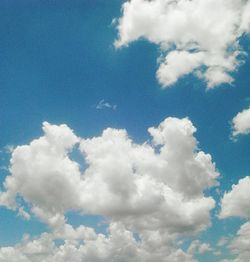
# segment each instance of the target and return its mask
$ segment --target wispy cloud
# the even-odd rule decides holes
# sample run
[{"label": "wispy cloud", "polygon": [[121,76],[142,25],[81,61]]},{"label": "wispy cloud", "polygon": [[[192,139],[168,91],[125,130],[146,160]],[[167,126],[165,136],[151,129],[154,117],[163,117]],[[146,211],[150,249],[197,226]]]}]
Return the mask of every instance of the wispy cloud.
[{"label": "wispy cloud", "polygon": [[96,106],[96,109],[101,110],[107,108],[114,110],[116,110],[117,106],[118,105],[115,105],[111,104],[103,99],[101,100],[100,100]]},{"label": "wispy cloud", "polygon": [[10,154],[14,151],[15,147],[14,145],[7,145],[4,147],[4,151],[9,154]]}]

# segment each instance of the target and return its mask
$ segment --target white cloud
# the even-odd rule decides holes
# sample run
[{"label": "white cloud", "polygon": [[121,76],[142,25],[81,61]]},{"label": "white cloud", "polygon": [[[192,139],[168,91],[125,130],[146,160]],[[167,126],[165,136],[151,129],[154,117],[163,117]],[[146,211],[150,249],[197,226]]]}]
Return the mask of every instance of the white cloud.
[{"label": "white cloud", "polygon": [[103,99],[101,100],[100,100],[96,106],[96,109],[101,110],[106,108],[110,108],[111,109],[116,110],[117,106],[118,105],[113,105],[108,102],[107,102]]},{"label": "white cloud", "polygon": [[[154,261],[161,262],[195,262],[195,261],[190,254],[185,253],[180,249],[173,247],[173,243],[167,239],[165,239],[164,245],[158,245],[161,240],[157,234],[145,234],[142,240],[138,242],[133,236],[133,233],[127,230],[120,223],[112,223],[109,228],[109,232],[108,236],[97,234],[90,229],[81,226],[81,230],[70,228],[71,235],[64,235],[63,237],[64,243],[59,246],[56,245],[54,239],[61,239],[53,233],[43,233],[39,238],[35,239],[24,238],[23,242],[13,247],[4,247],[0,248],[0,262],[38,262],[42,261],[47,262],[64,262],[68,261],[77,262],[83,261],[88,262],[119,262],[123,261],[130,262],[138,262],[136,261],[150,262]],[[78,236],[80,230],[82,234],[80,238]]]},{"label": "white cloud", "polygon": [[213,249],[210,245],[209,243],[203,243],[199,240],[196,240],[192,241],[187,251],[187,253],[194,255],[197,254],[204,254],[204,253],[213,251]]},{"label": "white cloud", "polygon": [[235,136],[242,134],[246,134],[250,133],[250,106],[249,108],[244,110],[236,115],[233,119],[232,121],[233,131],[232,135]]},{"label": "white cloud", "polygon": [[[125,130],[106,129],[101,136],[90,139],[81,139],[80,148],[88,166],[83,174],[81,174],[79,164],[69,158],[70,151],[74,145],[80,141],[66,125],[56,126],[44,123],[44,136],[31,142],[30,145],[18,146],[12,154],[10,171],[12,175],[7,177],[4,185],[7,190],[0,195],[1,203],[11,208],[17,208],[15,199],[18,194],[27,202],[31,204],[31,211],[43,221],[51,226],[65,223],[63,214],[69,210],[77,210],[88,213],[102,215],[115,220],[122,220],[126,224],[137,229],[155,229],[164,228],[172,233],[201,231],[210,223],[209,211],[214,207],[214,199],[203,196],[203,190],[217,184],[216,178],[218,174],[211,160],[211,156],[197,149],[197,142],[193,135],[196,129],[188,119],[167,118],[158,128],[150,128],[149,132],[153,137],[154,146],[147,144],[138,145],[132,142]],[[155,151],[159,145],[160,153]],[[143,217],[143,222],[139,219]]]},{"label": "white cloud", "polygon": [[25,211],[23,207],[20,207],[18,210],[18,215],[24,219],[25,220],[30,220],[30,214],[29,213]]},{"label": "white cloud", "polygon": [[33,140],[30,144],[16,147],[12,154],[10,170],[11,175],[6,178],[4,185],[7,190],[0,195],[0,202],[11,208],[17,208],[16,197],[18,194],[27,202],[32,204],[32,211],[43,220],[47,223],[51,223],[55,222],[52,217],[59,219],[60,215],[66,210],[75,206],[76,199],[79,199],[79,191],[78,186],[81,181],[79,167],[77,163],[70,160],[68,155],[73,146],[77,143],[78,139],[66,125],[57,126],[49,124],[45,122],[43,128],[45,135],[39,139]]},{"label": "white cloud", "polygon": [[193,70],[201,66],[202,64],[203,56],[204,56],[203,52],[193,53],[192,53],[185,51],[172,51],[166,56],[165,61],[161,63],[159,68],[157,72],[157,77],[160,83],[164,86],[164,85],[169,86],[173,84],[183,75],[191,73]]},{"label": "white cloud", "polygon": [[221,262],[248,262],[250,258],[250,222],[247,222],[242,225],[237,233],[237,234],[230,242],[227,247],[231,250],[232,254],[237,255],[235,259],[229,260],[224,260]]},{"label": "white cloud", "polygon": [[220,218],[225,218],[233,216],[237,216],[245,218],[249,218],[250,216],[250,189],[249,191],[250,185],[250,177],[246,177],[240,180],[238,184],[232,186],[232,190],[224,194],[224,195],[221,202],[221,209]]},{"label": "white cloud", "polygon": [[4,151],[7,153],[12,153],[13,152],[15,148],[14,145],[7,145],[4,147]]},{"label": "white cloud", "polygon": [[230,244],[229,246],[233,253],[237,253],[238,254],[248,251],[250,251],[250,222],[247,222],[241,226],[239,232],[238,230],[237,235]]},{"label": "white cloud", "polygon": [[160,83],[164,88],[172,85],[182,76],[193,72],[193,73],[207,82],[208,88],[212,88],[223,83],[232,83],[233,79],[229,74],[236,70],[240,63],[238,56],[243,53],[238,41],[241,36],[250,32],[250,6],[249,1],[241,0],[178,0],[174,1],[170,0],[131,0],[124,3],[122,7],[122,16],[118,21],[117,27],[119,35],[115,43],[116,47],[126,46],[132,42],[142,38],[159,45],[165,58],[162,62],[157,72],[157,77]]},{"label": "white cloud", "polygon": [[[221,204],[221,209],[220,218],[225,218],[233,216],[236,216],[248,219],[250,219],[250,195],[249,191],[250,185],[250,177],[246,177],[241,179],[238,184],[232,186],[232,191],[225,193],[222,199]],[[221,243],[221,246],[225,245],[232,253],[236,257],[233,259],[225,259],[220,262],[248,262],[250,258],[250,221],[243,223],[238,232],[236,236],[231,239],[223,239],[218,243]]]},{"label": "white cloud", "polygon": [[[104,216],[113,225],[121,225],[117,229],[124,228],[126,236],[137,232],[142,242],[140,244],[131,239],[131,249],[128,254],[120,247],[117,257],[111,252],[118,252],[116,247],[112,248],[115,231],[106,238],[99,236],[97,241],[91,249],[95,256],[100,256],[96,260],[86,259],[86,261],[121,261],[117,258],[122,256],[127,261],[193,261],[190,254],[186,254],[175,245],[176,239],[188,234],[194,234],[207,228],[210,224],[210,211],[215,207],[215,202],[212,197],[203,195],[203,191],[217,184],[218,173],[210,155],[198,150],[198,143],[194,136],[196,129],[188,118],[179,119],[170,117],[165,119],[159,126],[148,128],[152,138],[151,142],[137,144],[130,139],[126,131],[109,128],[103,131],[102,136],[85,139],[77,137],[71,129],[65,125],[56,126],[45,122],[43,125],[44,135],[38,139],[33,140],[29,145],[17,146],[12,153],[10,168],[10,174],[4,182],[5,191],[0,193],[0,203],[12,209],[17,209],[24,218],[29,219],[30,215],[34,215],[49,226],[55,236],[67,239],[76,240],[74,236],[84,235],[85,228],[78,229],[76,233],[72,227],[68,225],[65,216],[68,211],[72,211]],[[65,245],[60,249],[54,246],[48,259],[43,261],[67,261],[63,254],[69,250],[75,250],[76,261],[81,261],[82,256],[88,258],[87,253],[82,253],[87,247]],[[7,249],[2,249],[4,259],[14,256],[12,252],[21,252],[15,256],[26,262],[26,252],[18,246]],[[85,167],[81,167],[80,163],[72,160],[70,156],[73,148],[79,149],[85,162]],[[25,211],[19,201],[20,197],[27,203],[30,210]],[[100,255],[94,250],[99,243]],[[105,256],[104,251],[109,253]],[[32,262],[37,261],[32,258]]]},{"label": "white cloud", "polygon": [[124,130],[106,129],[100,137],[82,140],[80,147],[85,156],[89,166],[85,173],[85,193],[84,206],[93,214],[101,214],[112,218],[121,220],[128,226],[138,229],[164,229],[174,233],[202,230],[209,222],[209,211],[214,207],[214,200],[203,196],[202,192],[205,188],[215,185],[218,174],[215,169],[210,156],[196,149],[197,142],[193,136],[195,129],[188,119],[167,118],[158,128],[150,128],[149,131],[156,146],[160,145],[160,153],[155,153],[155,148],[147,144],[140,145],[133,143]]}]

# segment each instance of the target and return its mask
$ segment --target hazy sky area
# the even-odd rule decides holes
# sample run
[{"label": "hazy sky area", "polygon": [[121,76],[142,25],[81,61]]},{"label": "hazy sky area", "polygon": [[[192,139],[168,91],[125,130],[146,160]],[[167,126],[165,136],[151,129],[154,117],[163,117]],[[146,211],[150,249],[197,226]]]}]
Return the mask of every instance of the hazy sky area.
[{"label": "hazy sky area", "polygon": [[0,129],[0,262],[225,262],[250,262],[250,257],[250,17],[250,0],[244,0],[13,0],[1,0],[0,5]]}]

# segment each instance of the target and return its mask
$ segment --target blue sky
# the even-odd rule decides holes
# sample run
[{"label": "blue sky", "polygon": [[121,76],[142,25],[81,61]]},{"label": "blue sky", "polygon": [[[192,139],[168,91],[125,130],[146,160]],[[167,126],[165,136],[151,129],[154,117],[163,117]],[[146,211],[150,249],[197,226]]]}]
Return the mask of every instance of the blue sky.
[{"label": "blue sky", "polygon": [[[118,30],[112,19],[122,17],[121,7],[124,1],[86,0],[45,0],[41,1],[25,0],[20,1],[4,0],[0,4],[0,87],[1,91],[0,102],[0,115],[1,135],[0,139],[1,157],[1,185],[10,171],[4,169],[10,165],[11,153],[6,150],[7,145],[17,146],[26,144],[43,135],[41,127],[44,120],[55,125],[66,124],[79,136],[86,138],[100,136],[103,130],[108,127],[126,130],[133,141],[139,144],[150,139],[147,129],[152,126],[158,126],[166,117],[189,118],[197,129],[195,136],[199,142],[199,149],[210,154],[220,174],[220,192],[219,196],[213,188],[207,192],[217,200],[216,207],[212,212],[212,226],[206,230],[191,237],[187,243],[194,239],[200,239],[214,247],[222,236],[235,235],[241,225],[248,220],[239,217],[220,220],[215,216],[220,212],[220,199],[225,191],[230,191],[232,185],[250,174],[250,135],[240,135],[236,141],[231,140],[232,120],[238,113],[250,106],[250,76],[249,72],[250,62],[248,55],[244,56],[238,69],[231,72],[234,79],[233,84],[224,83],[215,88],[207,90],[207,82],[189,74],[183,76],[169,88],[163,89],[155,74],[159,65],[157,58],[163,52],[158,44],[140,38],[127,47],[115,48],[113,43],[118,37]],[[17,215],[17,212],[0,207],[0,246],[12,246],[20,242],[23,234],[28,233],[33,237],[50,230],[46,224],[33,217],[28,221]],[[98,232],[105,232],[106,224],[102,225],[103,216],[82,216],[75,212],[68,214],[68,222],[76,227],[82,224],[94,228]],[[209,253],[195,255],[198,261],[222,261],[223,256],[215,256]],[[250,38],[245,34],[239,38],[241,49],[249,54]],[[100,109],[96,108],[101,100],[108,104]],[[31,204],[24,201],[24,206],[29,208]],[[223,255],[227,258],[229,250]],[[73,158],[78,159],[77,153]]]}]

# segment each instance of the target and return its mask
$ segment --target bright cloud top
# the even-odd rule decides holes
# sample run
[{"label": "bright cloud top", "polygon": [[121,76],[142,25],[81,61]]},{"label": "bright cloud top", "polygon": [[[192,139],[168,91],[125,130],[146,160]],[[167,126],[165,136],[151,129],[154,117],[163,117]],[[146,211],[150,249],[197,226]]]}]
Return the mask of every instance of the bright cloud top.
[{"label": "bright cloud top", "polygon": [[[49,226],[54,234],[63,231],[67,228],[74,236],[71,226],[67,224],[64,216],[67,211],[73,211],[106,217],[110,222],[111,232],[107,239],[102,236],[96,236],[94,245],[101,245],[101,250],[105,249],[110,241],[115,245],[119,243],[112,235],[123,234],[118,239],[125,237],[125,241],[132,249],[131,260],[124,259],[128,261],[193,261],[190,254],[185,254],[182,250],[176,249],[174,244],[176,237],[196,233],[206,228],[210,223],[210,212],[215,205],[215,201],[210,196],[204,196],[203,191],[208,188],[217,185],[218,174],[210,155],[198,150],[197,141],[193,135],[196,130],[189,119],[166,118],[158,127],[149,128],[149,132],[152,136],[152,143],[136,144],[130,139],[126,131],[109,128],[103,131],[102,136],[85,139],[77,137],[71,129],[65,125],[56,126],[45,122],[43,126],[44,136],[34,140],[30,144],[16,147],[12,154],[10,169],[10,174],[4,182],[5,191],[0,194],[0,203],[9,208],[18,210],[28,220],[30,215],[34,215]],[[80,150],[85,161],[85,168],[71,158],[71,150]],[[0,258],[13,252],[25,252],[26,244],[13,249],[1,249]],[[142,242],[139,247],[133,237],[133,232],[138,234]],[[30,206],[30,210],[26,210],[19,202],[20,197]],[[65,246],[66,250],[57,250],[60,254],[65,251],[69,252],[77,247]],[[85,246],[76,251],[80,257],[86,253]],[[156,241],[157,249],[155,253],[148,248]],[[116,256],[125,257],[126,250],[122,249],[121,253]],[[106,252],[116,252],[112,248],[112,244]],[[99,261],[119,261],[114,259],[110,260],[108,255],[107,260],[103,259]],[[59,258],[55,261],[68,261]],[[141,259],[141,255],[145,255],[145,259]],[[47,261],[53,261],[52,257]]]},{"label": "bright cloud top", "polygon": [[245,0],[178,0],[174,1],[170,0],[132,0],[124,3],[122,9],[122,16],[118,21],[118,27],[119,36],[115,43],[116,47],[126,46],[133,41],[143,38],[160,46],[163,54],[157,73],[157,79],[164,88],[173,85],[181,77],[192,72],[198,77],[206,81],[208,88],[213,88],[223,83],[232,83],[233,79],[230,73],[236,70],[241,61],[239,57],[243,52],[238,41],[241,36],[250,32],[250,2]]},{"label": "bright cloud top", "polygon": [[236,115],[233,119],[232,121],[233,129],[233,136],[236,136],[242,134],[246,134],[250,133],[250,106],[249,108],[244,110]]}]

